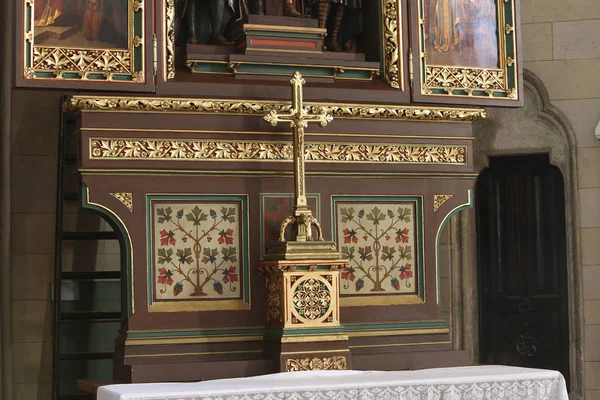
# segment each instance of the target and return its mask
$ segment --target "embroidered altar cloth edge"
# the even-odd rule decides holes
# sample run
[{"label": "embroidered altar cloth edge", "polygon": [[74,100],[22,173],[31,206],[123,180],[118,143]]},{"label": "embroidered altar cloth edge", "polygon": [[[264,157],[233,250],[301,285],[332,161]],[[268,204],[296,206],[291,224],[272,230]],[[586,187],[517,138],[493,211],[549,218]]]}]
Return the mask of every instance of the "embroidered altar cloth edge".
[{"label": "embroidered altar cloth edge", "polygon": [[191,383],[159,383],[108,385],[99,388],[97,400],[247,400],[320,399],[352,400],[359,399],[406,400],[477,400],[481,399],[508,400],[569,400],[564,379],[558,371],[502,366],[470,366],[406,371],[311,371],[280,373],[246,378],[223,379]]}]

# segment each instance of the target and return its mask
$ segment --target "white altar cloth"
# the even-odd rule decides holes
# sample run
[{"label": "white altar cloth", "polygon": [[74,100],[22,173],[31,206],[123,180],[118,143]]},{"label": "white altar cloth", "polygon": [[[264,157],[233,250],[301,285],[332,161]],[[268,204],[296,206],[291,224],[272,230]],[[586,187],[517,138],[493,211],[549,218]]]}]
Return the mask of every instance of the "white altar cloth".
[{"label": "white altar cloth", "polygon": [[503,366],[472,366],[468,367],[442,368],[408,371],[315,371],[280,373],[247,378],[224,379],[191,383],[169,383],[127,384],[103,386],[98,389],[97,400],[288,400],[464,400],[569,400],[564,379],[560,373],[555,371]]}]

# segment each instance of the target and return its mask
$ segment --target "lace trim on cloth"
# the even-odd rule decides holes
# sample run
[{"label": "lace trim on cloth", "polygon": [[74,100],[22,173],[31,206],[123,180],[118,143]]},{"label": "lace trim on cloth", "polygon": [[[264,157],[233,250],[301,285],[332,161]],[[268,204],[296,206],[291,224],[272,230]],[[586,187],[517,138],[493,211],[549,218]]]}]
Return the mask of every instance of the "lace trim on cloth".
[{"label": "lace trim on cloth", "polygon": [[134,397],[127,396],[121,399],[150,400],[568,400],[561,389],[564,381],[560,378],[554,379],[540,379],[476,382],[468,382],[456,384],[443,383],[439,384],[433,383],[388,385],[367,387],[338,389],[300,389],[276,391],[255,390],[243,393],[229,393],[210,395],[189,395]]}]

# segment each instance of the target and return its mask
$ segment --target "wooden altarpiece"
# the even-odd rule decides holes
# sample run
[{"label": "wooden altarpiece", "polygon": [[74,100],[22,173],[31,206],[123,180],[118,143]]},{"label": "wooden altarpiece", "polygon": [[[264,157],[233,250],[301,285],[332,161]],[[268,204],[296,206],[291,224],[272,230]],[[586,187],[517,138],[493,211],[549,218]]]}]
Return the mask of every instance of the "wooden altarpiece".
[{"label": "wooden altarpiece", "polygon": [[[325,51],[326,34],[338,35],[327,26],[319,28],[314,20],[277,15],[244,15],[231,19],[222,34],[233,44],[179,43],[184,24],[174,0],[159,1],[141,0],[114,2],[110,16],[97,0],[87,0],[80,11],[68,0],[62,1],[60,11],[53,0],[22,0],[18,9],[17,86],[89,90],[69,97],[63,108],[77,120],[78,162],[83,207],[102,213],[122,235],[123,318],[114,358],[114,379],[126,382],[179,381],[254,375],[284,370],[329,369],[397,369],[464,364],[467,356],[452,345],[448,326],[441,314],[438,246],[442,228],[451,215],[470,206],[474,177],[472,123],[486,115],[478,106],[518,106],[522,104],[517,5],[514,0],[409,0],[372,1],[361,8],[362,34],[342,44],[355,52]],[[334,118],[326,127],[305,127],[306,207],[319,222],[322,235],[341,257],[304,265],[319,283],[299,284],[300,261],[292,263],[279,275],[269,265],[269,244],[278,237],[280,224],[293,210],[292,136],[287,126],[270,126],[263,118],[268,114],[286,115],[293,111],[288,80],[296,70],[305,77],[304,98],[307,112],[322,112]],[[321,301],[335,290],[324,308],[306,306],[311,298]],[[127,18],[117,17],[121,6]]]}]

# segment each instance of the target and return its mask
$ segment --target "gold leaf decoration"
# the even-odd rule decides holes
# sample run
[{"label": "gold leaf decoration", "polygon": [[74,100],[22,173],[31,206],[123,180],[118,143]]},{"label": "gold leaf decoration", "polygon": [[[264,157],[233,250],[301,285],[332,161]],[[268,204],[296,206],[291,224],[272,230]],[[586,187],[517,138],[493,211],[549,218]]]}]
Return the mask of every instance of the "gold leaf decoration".
[{"label": "gold leaf decoration", "polygon": [[[111,139],[89,138],[90,159],[167,160],[207,161],[288,161],[293,159],[293,145],[289,142],[222,141],[203,140]],[[466,146],[452,145],[408,144],[387,145],[360,143],[347,144],[340,143],[306,143],[305,159],[322,162],[359,162],[411,164],[441,164],[466,165]]]},{"label": "gold leaf decoration", "polygon": [[62,74],[67,73],[75,73],[86,79],[88,73],[98,73],[107,77],[108,73],[116,73],[131,74],[131,53],[128,51],[113,51],[94,49],[78,49],[42,47],[36,46],[33,51],[33,65],[32,69],[35,71],[49,71],[54,72],[58,76],[58,72]]},{"label": "gold leaf decoration", "polygon": [[429,90],[434,89],[469,90],[484,90],[489,89],[501,91],[506,91],[504,71],[500,69],[464,68],[455,68],[444,66],[432,66],[428,65],[426,68],[426,80],[425,85]]},{"label": "gold leaf decoration", "polygon": [[135,12],[139,11],[143,7],[142,5],[142,1],[138,0],[132,0],[132,7]]},{"label": "gold leaf decoration", "polygon": [[455,195],[444,194],[446,195],[434,195],[434,212],[437,212],[440,207],[447,201]]},{"label": "gold leaf decoration", "polygon": [[175,0],[166,0],[166,18],[165,22],[166,26],[166,42],[167,40],[166,49],[166,79],[173,79],[175,76]]},{"label": "gold leaf decoration", "polygon": [[343,370],[347,369],[347,362],[345,356],[336,356],[332,357],[312,357],[296,359],[286,359],[286,372],[318,370]]},{"label": "gold leaf decoration", "polygon": [[400,43],[398,29],[399,19],[398,15],[399,7],[398,0],[382,0],[383,36],[384,71],[385,80],[392,88],[400,89],[400,81],[401,61],[399,56],[400,50],[399,51]]},{"label": "gold leaf decoration", "polygon": [[[261,118],[272,110],[279,112],[289,112],[291,108],[290,102],[280,103],[270,101],[254,100],[239,101],[235,100],[200,99],[172,99],[129,97],[110,97],[98,98],[77,95],[71,98],[63,105],[66,110],[95,111],[137,111],[186,112],[206,114],[220,114],[253,115]],[[312,112],[321,109],[335,118],[348,119],[403,120],[449,121],[464,122],[470,122],[486,117],[485,110],[476,108],[457,108],[435,107],[424,108],[415,106],[369,105],[346,104],[334,105],[323,103],[305,103]]]},{"label": "gold leaf decoration", "polygon": [[128,208],[130,212],[133,212],[133,194],[129,192],[111,192],[110,195],[114,197],[122,203]]}]

